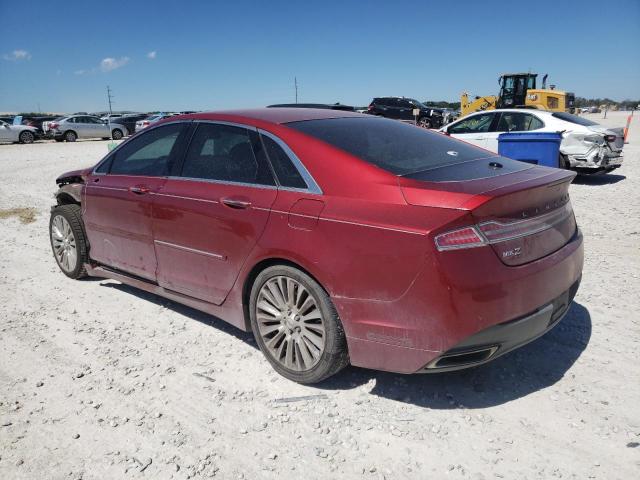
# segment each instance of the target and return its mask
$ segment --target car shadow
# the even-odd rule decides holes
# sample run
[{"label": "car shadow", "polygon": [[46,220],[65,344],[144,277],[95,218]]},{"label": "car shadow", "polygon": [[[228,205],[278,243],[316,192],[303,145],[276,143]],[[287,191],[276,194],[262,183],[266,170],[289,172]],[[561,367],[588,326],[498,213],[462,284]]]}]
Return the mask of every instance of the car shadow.
[{"label": "car shadow", "polygon": [[587,346],[591,336],[592,325],[589,311],[583,306],[574,302],[566,316],[554,329],[535,341],[482,366],[456,372],[428,374],[402,375],[350,367],[319,385],[320,389],[331,390],[351,389],[374,380],[376,382],[369,394],[430,409],[483,408],[500,405],[512,401],[553,385],[564,376]]},{"label": "car shadow", "polygon": [[192,308],[173,301],[152,293],[124,284],[113,282],[104,278],[98,278],[104,282],[101,286],[115,289],[125,293],[133,295],[144,300],[166,308],[211,327],[233,336],[257,349],[258,349],[253,336],[252,332],[245,332],[234,326],[215,316]]},{"label": "car shadow", "polygon": [[614,184],[626,179],[626,176],[617,174],[607,173],[609,174],[582,175],[578,175],[575,179],[573,183],[581,185],[595,185],[593,186],[601,185]]},{"label": "car shadow", "polygon": [[[573,302],[566,316],[554,329],[535,341],[482,366],[456,372],[407,375],[350,367],[314,387],[320,390],[335,391],[353,389],[372,382],[373,386],[369,394],[421,407],[434,409],[483,408],[504,404],[555,384],[565,375],[587,346],[591,337],[592,325],[589,311],[581,304]],[[101,286],[115,289],[161,306],[233,336],[254,348],[258,349],[252,333],[243,331],[214,316],[131,286],[100,279],[104,282]]]}]

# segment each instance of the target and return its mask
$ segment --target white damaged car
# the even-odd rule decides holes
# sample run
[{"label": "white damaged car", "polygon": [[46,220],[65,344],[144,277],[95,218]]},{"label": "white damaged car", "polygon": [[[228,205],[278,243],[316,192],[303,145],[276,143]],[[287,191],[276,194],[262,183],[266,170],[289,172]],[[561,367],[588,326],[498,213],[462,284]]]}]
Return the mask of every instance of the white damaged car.
[{"label": "white damaged car", "polygon": [[527,109],[502,109],[474,113],[456,121],[440,129],[443,133],[498,153],[498,135],[507,132],[562,132],[559,163],[560,167],[575,170],[580,173],[589,173],[608,172],[620,166],[622,162],[624,139],[623,128],[607,128],[585,118],[567,113]]}]

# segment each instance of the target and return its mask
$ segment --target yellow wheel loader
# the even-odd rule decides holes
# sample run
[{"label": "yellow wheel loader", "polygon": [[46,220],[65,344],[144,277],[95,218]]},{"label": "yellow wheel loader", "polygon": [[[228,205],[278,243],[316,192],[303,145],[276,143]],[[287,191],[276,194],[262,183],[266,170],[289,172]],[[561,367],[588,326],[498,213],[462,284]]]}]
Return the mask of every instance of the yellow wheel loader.
[{"label": "yellow wheel loader", "polygon": [[471,100],[466,92],[461,95],[461,117],[477,111],[505,108],[533,108],[553,111],[574,112],[575,95],[570,92],[555,90],[555,85],[550,85],[549,89],[545,88],[547,75],[544,75],[541,89],[536,89],[537,74],[529,73],[516,73],[514,74],[504,74],[499,78],[500,92],[498,96],[492,96],[476,97]]}]

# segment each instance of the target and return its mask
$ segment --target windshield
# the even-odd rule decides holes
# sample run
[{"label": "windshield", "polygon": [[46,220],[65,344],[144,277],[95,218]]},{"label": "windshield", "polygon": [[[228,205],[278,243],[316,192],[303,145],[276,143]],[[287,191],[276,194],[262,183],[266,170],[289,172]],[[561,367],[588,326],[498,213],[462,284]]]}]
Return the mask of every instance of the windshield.
[{"label": "windshield", "polygon": [[349,117],[291,122],[285,125],[332,145],[396,175],[401,176],[440,167],[488,157],[493,155],[487,151],[453,139],[443,134],[433,132],[397,121],[376,117],[366,117],[360,118]]},{"label": "windshield", "polygon": [[562,120],[576,124],[584,126],[598,126],[599,124],[595,122],[579,116],[563,112],[555,112],[551,115]]}]

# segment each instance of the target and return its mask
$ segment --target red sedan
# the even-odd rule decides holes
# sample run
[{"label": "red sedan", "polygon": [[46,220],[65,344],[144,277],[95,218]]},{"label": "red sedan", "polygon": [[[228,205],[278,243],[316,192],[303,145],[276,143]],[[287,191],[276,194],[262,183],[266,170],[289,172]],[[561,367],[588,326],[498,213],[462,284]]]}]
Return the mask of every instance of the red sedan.
[{"label": "red sedan", "polygon": [[544,334],[563,318],[578,288],[583,264],[583,243],[567,193],[575,173],[513,161],[440,134],[392,120],[342,111],[281,108],[184,115],[163,121],[122,143],[93,168],[59,176],[58,205],[52,208],[50,235],[54,256],[63,272],[74,279],[85,275],[114,279],[220,317],[243,330],[251,330],[268,361],[285,377],[303,383],[319,382],[348,364],[403,373],[436,372],[475,366],[491,360]]}]

